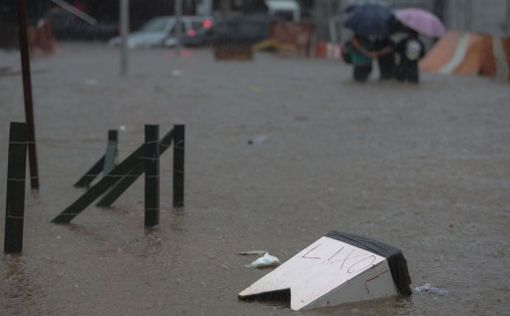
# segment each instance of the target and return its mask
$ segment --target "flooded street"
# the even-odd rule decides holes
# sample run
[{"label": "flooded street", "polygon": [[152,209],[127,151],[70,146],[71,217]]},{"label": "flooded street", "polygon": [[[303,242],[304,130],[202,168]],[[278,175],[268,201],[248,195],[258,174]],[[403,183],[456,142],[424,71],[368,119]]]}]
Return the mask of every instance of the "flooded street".
[{"label": "flooded street", "polygon": [[[172,51],[160,49],[132,51],[130,77],[119,78],[118,51],[100,44],[63,44],[56,56],[35,60],[32,65],[36,132],[41,188],[38,194],[27,189],[23,256],[3,256],[0,260],[0,315],[437,315],[509,315],[510,217],[510,91],[508,83],[476,77],[424,76],[420,86],[372,81],[364,86],[351,82],[351,68],[335,61],[284,58],[259,53],[253,62],[215,62],[210,49],[186,50],[180,59]],[[237,255],[241,251],[264,249],[284,261],[332,229],[373,238],[401,248],[408,262],[413,288],[428,283],[448,291],[445,295],[418,293],[408,299],[398,298],[293,313],[285,304],[238,301],[237,294],[268,272],[243,267],[255,258]],[[119,129],[119,155],[122,160],[144,141],[144,124],[160,124],[160,136],[165,134],[176,124],[186,124],[186,193],[184,210],[172,210],[172,151],[161,156],[161,209],[159,229],[143,231],[144,191],[143,176],[109,209],[88,207],[68,225],[55,225],[50,221],[84,192],[72,186],[105,152],[108,129]],[[25,121],[20,76],[0,76],[0,201],[5,204],[9,121]],[[7,56],[17,63],[15,52]],[[3,209],[0,226],[5,226]]]}]

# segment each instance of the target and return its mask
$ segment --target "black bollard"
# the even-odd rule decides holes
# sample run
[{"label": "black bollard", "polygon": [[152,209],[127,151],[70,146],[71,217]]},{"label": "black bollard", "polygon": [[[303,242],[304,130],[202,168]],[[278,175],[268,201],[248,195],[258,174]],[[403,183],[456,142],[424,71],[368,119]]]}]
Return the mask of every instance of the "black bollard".
[{"label": "black bollard", "polygon": [[25,187],[27,148],[27,124],[23,123],[11,122],[10,129],[9,143],[7,184],[6,203],[5,232],[4,237],[4,253],[8,254],[15,253],[21,253],[23,245],[23,233],[24,215]]},{"label": "black bollard", "polygon": [[145,125],[145,139],[143,159],[144,159],[145,177],[145,227],[148,228],[155,226],[159,224],[159,166],[159,125]]},{"label": "black bollard", "polygon": [[173,163],[173,208],[180,208],[184,206],[184,180],[185,148],[185,125],[174,125],[174,140]]}]

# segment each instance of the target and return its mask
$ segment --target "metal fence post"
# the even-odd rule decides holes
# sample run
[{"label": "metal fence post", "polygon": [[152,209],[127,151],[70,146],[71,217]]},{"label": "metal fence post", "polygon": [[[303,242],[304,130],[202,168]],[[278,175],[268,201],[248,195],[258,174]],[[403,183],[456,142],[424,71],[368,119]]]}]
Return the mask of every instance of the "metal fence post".
[{"label": "metal fence post", "polygon": [[184,206],[184,182],[185,160],[185,125],[174,125],[174,140],[173,163],[173,208],[179,208]]},{"label": "metal fence post", "polygon": [[145,125],[145,141],[143,159],[144,159],[145,175],[145,227],[148,228],[155,226],[159,224],[159,183],[160,185],[159,176],[159,125]]},{"label": "metal fence post", "polygon": [[25,202],[25,186],[26,168],[27,146],[27,124],[12,122],[10,126],[7,185],[5,226],[4,237],[4,253],[8,254],[13,253],[21,253],[23,245],[24,210]]}]

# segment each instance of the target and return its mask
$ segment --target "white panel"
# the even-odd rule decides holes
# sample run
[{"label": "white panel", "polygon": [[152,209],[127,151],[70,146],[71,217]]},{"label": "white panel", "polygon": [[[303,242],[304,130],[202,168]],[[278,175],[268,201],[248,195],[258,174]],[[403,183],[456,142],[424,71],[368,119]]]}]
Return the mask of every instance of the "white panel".
[{"label": "white panel", "polygon": [[332,291],[324,295],[317,300],[306,307],[308,309],[320,307],[333,306],[345,303],[350,303],[387,297],[398,295],[398,291],[394,283],[389,266],[387,261],[384,261],[376,266],[360,274],[348,282],[343,284]]},{"label": "white panel", "polygon": [[[360,280],[363,284],[367,280],[374,277],[388,267],[386,259],[381,256],[328,237],[322,237],[276,269],[259,280],[238,295],[242,297],[291,288],[291,306],[292,310],[298,310],[317,300],[324,295],[345,284],[345,291],[355,291],[350,288],[351,281],[357,276],[369,271],[365,280]],[[391,290],[379,290],[379,284],[374,293],[394,293],[394,285],[391,281]],[[384,262],[380,269],[372,269]],[[364,294],[362,299],[371,297]],[[351,297],[357,297],[354,293]],[[380,287],[385,288],[386,284]]]}]

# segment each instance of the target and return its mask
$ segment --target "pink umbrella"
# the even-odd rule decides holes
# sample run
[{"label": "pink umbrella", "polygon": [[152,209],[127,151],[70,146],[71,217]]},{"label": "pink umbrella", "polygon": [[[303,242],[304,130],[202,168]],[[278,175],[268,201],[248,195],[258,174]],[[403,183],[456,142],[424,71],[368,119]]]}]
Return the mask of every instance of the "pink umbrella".
[{"label": "pink umbrella", "polygon": [[399,9],[394,11],[395,17],[404,25],[424,35],[432,37],[441,37],[446,31],[446,30],[440,19],[431,13],[425,10],[416,8],[410,8],[406,9]]}]

